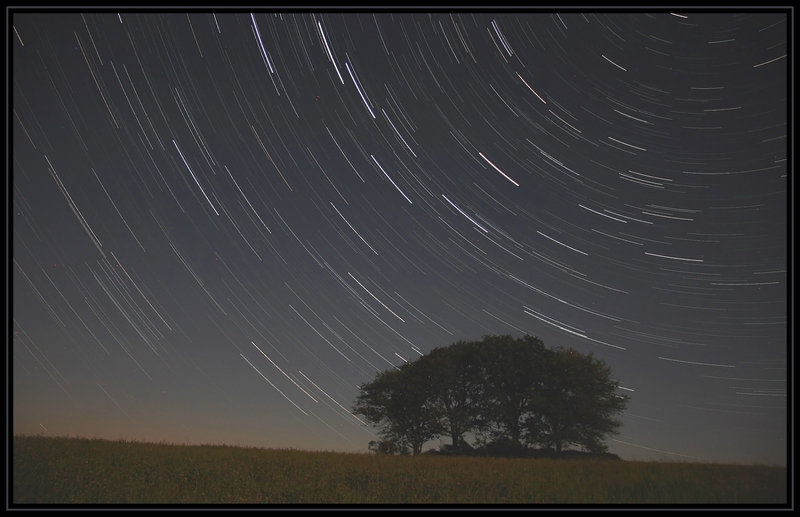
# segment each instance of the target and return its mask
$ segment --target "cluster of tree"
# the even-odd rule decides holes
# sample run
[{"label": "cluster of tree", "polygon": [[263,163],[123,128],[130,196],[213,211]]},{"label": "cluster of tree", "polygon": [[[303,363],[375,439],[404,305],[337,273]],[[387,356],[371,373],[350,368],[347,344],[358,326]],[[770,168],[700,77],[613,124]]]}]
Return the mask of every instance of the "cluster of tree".
[{"label": "cluster of tree", "polygon": [[[625,409],[629,397],[617,395],[617,385],[604,361],[571,349],[548,349],[539,338],[527,335],[521,338],[506,336],[485,336],[479,341],[460,341],[446,347],[438,348],[412,362],[378,373],[373,381],[360,385],[353,411],[379,430],[380,441],[370,442],[370,450],[378,453],[419,455],[428,441],[443,437],[452,441],[442,449],[455,454],[503,449],[504,453],[548,449],[560,454],[573,445],[591,453],[605,453],[607,449],[603,442],[605,436],[617,434],[621,422],[614,417]],[[467,434],[476,438],[474,446],[466,442]]]}]

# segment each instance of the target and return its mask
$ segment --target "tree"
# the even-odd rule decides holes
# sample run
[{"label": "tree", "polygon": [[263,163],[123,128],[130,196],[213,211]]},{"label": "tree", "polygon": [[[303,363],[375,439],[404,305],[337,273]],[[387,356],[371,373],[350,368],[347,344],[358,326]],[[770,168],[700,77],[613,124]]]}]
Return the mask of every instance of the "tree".
[{"label": "tree", "polygon": [[613,417],[627,406],[628,397],[617,395],[617,382],[611,379],[611,371],[604,361],[595,359],[591,353],[584,355],[574,350],[559,348],[549,351],[548,370],[540,405],[535,413],[527,418],[524,427],[529,442],[547,447],[554,447],[557,455],[568,445],[578,445],[593,453],[606,452],[607,447],[601,442],[606,435],[617,434],[617,429],[622,423]]},{"label": "tree", "polygon": [[370,441],[368,445],[368,450],[377,454],[390,455],[407,455],[410,454],[407,442],[401,438],[392,438],[388,439],[383,439],[379,441]]},{"label": "tree", "polygon": [[511,449],[524,449],[523,434],[524,423],[531,413],[535,413],[541,404],[541,396],[544,386],[547,349],[539,338],[527,335],[519,340],[510,335],[503,336],[485,336],[477,348],[478,353],[473,360],[479,364],[483,385],[481,407],[483,425],[480,430],[488,431],[490,439],[497,442],[506,442]]},{"label": "tree", "polygon": [[354,413],[364,416],[368,422],[379,427],[382,443],[375,445],[391,452],[397,447],[401,452],[405,446],[410,447],[414,456],[419,455],[424,444],[438,435],[440,427],[428,388],[429,382],[423,377],[421,369],[412,369],[409,362],[397,368],[380,372],[373,382],[362,384],[354,408]]},{"label": "tree", "polygon": [[457,453],[472,449],[463,437],[468,433],[475,434],[485,453],[518,454],[536,446],[555,449],[557,455],[573,444],[594,452],[606,452],[603,440],[606,435],[616,434],[621,422],[614,418],[627,406],[628,397],[617,395],[617,383],[611,379],[611,369],[602,361],[568,348],[548,349],[539,338],[527,335],[522,338],[506,336],[484,336],[481,341],[460,341],[447,347],[434,349],[427,355],[399,367],[379,373],[372,382],[362,384],[352,411],[379,428],[381,441],[370,443],[370,450],[381,453],[394,454],[410,450],[413,455],[419,455],[425,442],[440,436],[449,436],[453,442],[446,449]]},{"label": "tree", "polygon": [[464,434],[478,427],[481,420],[480,410],[484,386],[478,364],[474,361],[477,351],[475,342],[460,341],[450,346],[432,350],[429,354],[418,359],[411,367],[420,370],[430,384],[429,390],[439,422],[440,433],[450,437],[452,441],[448,448],[448,452],[462,452],[471,448],[464,438]]}]

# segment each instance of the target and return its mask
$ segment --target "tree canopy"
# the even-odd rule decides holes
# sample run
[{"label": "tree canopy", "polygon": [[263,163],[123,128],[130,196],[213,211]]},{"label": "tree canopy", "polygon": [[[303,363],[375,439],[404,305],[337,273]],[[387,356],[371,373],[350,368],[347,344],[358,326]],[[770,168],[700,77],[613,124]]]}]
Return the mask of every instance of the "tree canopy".
[{"label": "tree canopy", "polygon": [[[479,341],[461,341],[435,349],[416,360],[378,373],[373,381],[361,384],[353,410],[379,429],[380,442],[370,442],[370,450],[381,453],[419,455],[425,442],[445,436],[452,442],[443,449],[456,454],[470,452],[476,449],[487,451],[502,449],[504,453],[520,454],[533,449],[549,449],[559,454],[573,446],[595,453],[606,452],[604,437],[616,434],[621,422],[614,417],[624,410],[629,399],[617,393],[617,382],[612,379],[611,369],[601,360],[570,348],[548,349],[540,339],[529,335],[520,338],[486,335]],[[464,437],[469,433],[477,439],[471,446]]]}]

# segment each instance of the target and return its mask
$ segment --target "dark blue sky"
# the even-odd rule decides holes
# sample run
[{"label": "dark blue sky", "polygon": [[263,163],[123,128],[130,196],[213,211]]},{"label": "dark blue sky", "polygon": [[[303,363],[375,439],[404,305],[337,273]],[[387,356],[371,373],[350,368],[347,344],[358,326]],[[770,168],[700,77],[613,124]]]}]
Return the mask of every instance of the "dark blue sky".
[{"label": "dark blue sky", "polygon": [[360,383],[436,347],[489,334],[536,335],[551,347],[574,347],[606,361],[631,401],[608,448],[623,458],[785,464],[787,452],[787,212],[788,12],[431,12],[77,12],[33,11],[11,13],[11,142],[13,433],[365,452],[374,432],[349,413]]}]

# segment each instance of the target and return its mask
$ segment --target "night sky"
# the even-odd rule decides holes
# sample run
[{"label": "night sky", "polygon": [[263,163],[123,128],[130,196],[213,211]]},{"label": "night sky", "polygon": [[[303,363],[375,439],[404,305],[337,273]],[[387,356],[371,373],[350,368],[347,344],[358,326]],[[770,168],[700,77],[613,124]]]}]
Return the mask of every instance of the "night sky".
[{"label": "night sky", "polygon": [[631,397],[619,435],[608,439],[609,450],[624,459],[787,464],[787,252],[787,124],[788,12],[411,12],[56,12],[11,12],[9,194],[12,297],[10,375],[13,433],[164,442],[363,452],[377,432],[349,413],[362,382],[438,347],[491,334],[538,335],[548,347],[573,347],[607,362],[622,394]]}]

